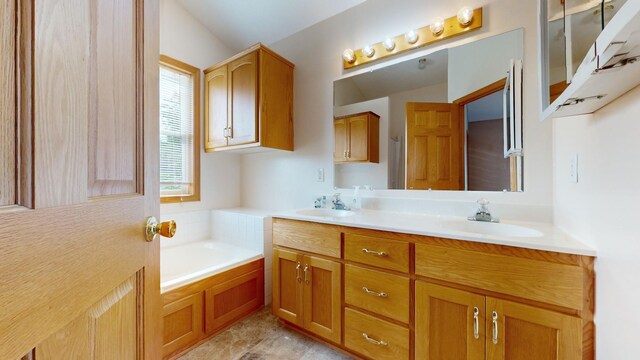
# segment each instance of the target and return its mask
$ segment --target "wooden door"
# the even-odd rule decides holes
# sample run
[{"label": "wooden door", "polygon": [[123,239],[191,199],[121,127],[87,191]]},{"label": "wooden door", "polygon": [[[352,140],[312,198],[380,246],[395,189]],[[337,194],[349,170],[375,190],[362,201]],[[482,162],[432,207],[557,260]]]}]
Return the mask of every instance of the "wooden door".
[{"label": "wooden door", "polygon": [[0,0],[0,78],[0,175],[0,222],[2,229],[0,240],[0,359],[17,359],[28,353],[38,359],[159,359],[161,343],[159,267],[159,241],[146,242],[143,233],[145,218],[159,212],[158,139],[158,73],[159,49],[158,38],[159,4],[157,0],[78,0],[32,1]]},{"label": "wooden door", "polygon": [[477,294],[427,283],[420,281],[416,281],[415,335],[416,359],[454,359],[484,359],[485,353],[485,331],[484,327],[485,311],[485,297]]},{"label": "wooden door", "polygon": [[[488,297],[486,305],[486,337],[487,359],[492,360],[504,359],[515,360],[561,360],[582,359],[582,334],[581,319],[574,317],[530,306]],[[493,317],[494,311],[496,317],[495,324]]]},{"label": "wooden door", "polygon": [[348,137],[347,119],[344,118],[334,120],[334,151],[333,156],[334,158],[334,162],[343,162],[347,161]]},{"label": "wooden door", "polygon": [[312,333],[336,343],[340,343],[341,335],[341,263],[311,256],[304,256],[304,308],[303,312],[304,320],[304,327]]},{"label": "wooden door", "polygon": [[302,285],[303,263],[303,256],[297,253],[280,249],[274,249],[273,257],[272,288],[273,286],[272,297],[273,314],[291,323],[303,326],[302,312],[303,310],[303,290]]},{"label": "wooden door", "polygon": [[227,70],[227,66],[223,66],[208,73],[205,78],[205,136],[205,150],[211,150],[226,146],[227,142],[226,130],[228,126],[228,94],[227,89],[228,83]]},{"label": "wooden door", "polygon": [[252,52],[228,64],[228,74],[229,107],[230,111],[229,124],[231,128],[231,135],[228,139],[229,145],[237,145],[254,143],[258,141],[258,110],[257,101],[258,97],[257,78],[257,52]]},{"label": "wooden door", "polygon": [[348,118],[348,141],[349,145],[348,150],[348,154],[349,161],[369,161],[369,114],[364,114],[352,118]]},{"label": "wooden door", "polygon": [[461,148],[463,139],[461,138],[460,121],[458,115],[458,106],[454,104],[442,103],[410,103],[406,103],[407,124],[407,189],[461,190],[461,177],[465,175],[461,173],[463,157]]}]

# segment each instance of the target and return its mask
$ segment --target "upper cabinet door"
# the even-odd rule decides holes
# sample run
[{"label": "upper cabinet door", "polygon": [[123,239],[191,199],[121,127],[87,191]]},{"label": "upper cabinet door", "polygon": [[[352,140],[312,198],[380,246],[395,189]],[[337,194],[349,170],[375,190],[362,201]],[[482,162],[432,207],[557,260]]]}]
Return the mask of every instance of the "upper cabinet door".
[{"label": "upper cabinet door", "polygon": [[227,72],[227,66],[223,66],[207,74],[205,80],[205,114],[206,118],[205,123],[205,149],[209,150],[227,145],[228,109],[228,102],[227,83],[228,79]]},{"label": "upper cabinet door", "polygon": [[582,360],[582,319],[534,307],[488,297],[486,304],[486,336],[487,360],[518,359]]},{"label": "upper cabinet door", "polygon": [[347,138],[348,134],[347,127],[347,119],[338,119],[334,121],[334,142],[335,140],[334,148],[334,152],[333,156],[334,158],[334,162],[344,162],[347,160],[347,156],[348,142]]},{"label": "upper cabinet door", "polygon": [[258,141],[258,112],[257,101],[258,97],[257,86],[257,52],[253,52],[232,62],[228,65],[229,87],[229,107],[230,111],[229,124],[231,131],[228,141],[229,145],[235,145],[255,143]]},{"label": "upper cabinet door", "polygon": [[349,135],[349,149],[347,155],[350,161],[367,161],[369,158],[369,126],[368,115],[365,114],[348,119]]}]

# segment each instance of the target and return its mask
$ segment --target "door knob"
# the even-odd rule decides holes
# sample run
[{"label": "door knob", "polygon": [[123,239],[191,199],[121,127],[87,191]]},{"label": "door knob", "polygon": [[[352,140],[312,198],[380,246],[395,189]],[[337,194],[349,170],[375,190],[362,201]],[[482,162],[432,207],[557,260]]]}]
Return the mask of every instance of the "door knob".
[{"label": "door knob", "polygon": [[175,235],[176,229],[176,221],[172,220],[159,223],[155,217],[152,216],[147,219],[147,222],[145,228],[145,238],[147,242],[153,241],[156,235],[160,235],[164,237],[171,238]]}]

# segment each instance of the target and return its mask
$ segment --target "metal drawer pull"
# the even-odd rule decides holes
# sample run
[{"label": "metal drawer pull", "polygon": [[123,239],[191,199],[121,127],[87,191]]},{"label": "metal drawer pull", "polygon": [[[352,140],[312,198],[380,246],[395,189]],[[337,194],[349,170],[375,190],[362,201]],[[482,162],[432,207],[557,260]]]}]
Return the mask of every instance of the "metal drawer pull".
[{"label": "metal drawer pull", "polygon": [[492,340],[493,344],[497,344],[498,342],[498,315],[496,311],[493,311],[492,316],[493,337]]},{"label": "metal drawer pull", "polygon": [[473,320],[474,337],[475,339],[479,339],[479,311],[478,307],[474,307]]},{"label": "metal drawer pull", "polygon": [[308,277],[308,273],[309,267],[306,263],[303,272],[304,270],[304,280],[307,285],[308,283],[309,285],[310,281]]},{"label": "metal drawer pull", "polygon": [[388,295],[386,293],[382,292],[377,292],[369,290],[367,287],[362,287],[362,290],[371,295],[379,297],[385,297],[385,299]]},{"label": "metal drawer pull", "polygon": [[387,346],[388,344],[384,341],[380,340],[376,340],[372,338],[369,337],[368,334],[364,333],[362,333],[363,337],[369,342],[376,345],[383,346]]},{"label": "metal drawer pull", "polygon": [[380,252],[367,249],[368,248],[363,248],[362,251],[364,253],[373,255],[383,257],[387,256],[388,254],[384,252]]},{"label": "metal drawer pull", "polygon": [[302,280],[300,275],[301,263],[299,262],[297,262],[296,269],[296,280],[299,282],[303,281]]}]

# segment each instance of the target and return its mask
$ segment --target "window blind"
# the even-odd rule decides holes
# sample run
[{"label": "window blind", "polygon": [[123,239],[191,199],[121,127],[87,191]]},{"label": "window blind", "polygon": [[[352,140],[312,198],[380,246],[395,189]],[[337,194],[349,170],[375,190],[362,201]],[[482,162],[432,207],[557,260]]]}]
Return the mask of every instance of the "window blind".
[{"label": "window blind", "polygon": [[160,72],[160,190],[161,196],[169,196],[190,195],[193,191],[193,179],[194,175],[193,158],[194,151],[193,146],[194,100],[193,95],[194,81],[191,75],[160,65]]}]

